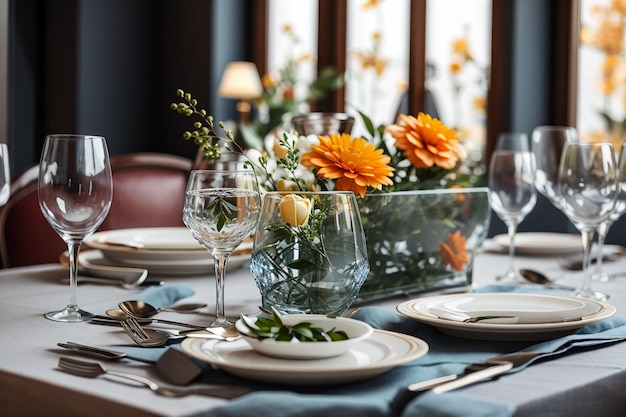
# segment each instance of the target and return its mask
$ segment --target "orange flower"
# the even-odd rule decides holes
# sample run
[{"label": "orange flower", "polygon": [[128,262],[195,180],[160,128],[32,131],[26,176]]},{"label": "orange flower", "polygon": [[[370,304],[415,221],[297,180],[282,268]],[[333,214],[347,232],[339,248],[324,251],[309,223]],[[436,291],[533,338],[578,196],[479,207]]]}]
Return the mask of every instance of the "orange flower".
[{"label": "orange flower", "polygon": [[462,235],[460,231],[458,231],[453,234],[448,234],[447,238],[447,242],[440,242],[440,254],[445,266],[449,266],[456,271],[463,271],[463,265],[468,264],[470,260],[466,247],[466,237]]},{"label": "orange flower", "polygon": [[377,7],[379,2],[378,0],[366,0],[362,5],[361,7],[364,9],[368,9]]},{"label": "orange flower", "polygon": [[391,177],[394,169],[387,165],[391,160],[389,156],[384,154],[382,149],[376,149],[374,145],[361,138],[352,138],[347,134],[333,134],[329,136],[318,136],[320,144],[312,147],[311,152],[304,153],[301,162],[305,167],[317,169],[317,177],[324,179],[337,180],[336,186],[338,191],[352,191],[364,198],[368,186],[381,190],[382,185],[393,185]]},{"label": "orange flower", "polygon": [[461,71],[462,67],[462,64],[459,62],[455,61],[450,64],[450,71],[454,74],[456,74]]},{"label": "orange flower", "polygon": [[267,88],[274,87],[276,84],[276,82],[273,77],[269,74],[265,74],[262,78],[262,83],[263,87]]},{"label": "orange flower", "polygon": [[293,100],[295,96],[294,93],[294,88],[292,87],[288,87],[290,88],[286,88],[283,92],[283,98],[287,100]]},{"label": "orange flower", "polygon": [[435,165],[445,169],[450,169],[454,168],[458,160],[465,157],[465,152],[455,131],[447,127],[439,120],[423,113],[419,113],[417,117],[400,114],[400,125],[390,125],[385,129],[396,139],[396,147],[403,150],[408,160],[417,168],[429,168]]},{"label": "orange flower", "polygon": [[469,47],[466,39],[462,38],[458,38],[454,39],[452,45],[453,53],[461,56],[465,60],[470,61],[474,60],[469,50]]}]

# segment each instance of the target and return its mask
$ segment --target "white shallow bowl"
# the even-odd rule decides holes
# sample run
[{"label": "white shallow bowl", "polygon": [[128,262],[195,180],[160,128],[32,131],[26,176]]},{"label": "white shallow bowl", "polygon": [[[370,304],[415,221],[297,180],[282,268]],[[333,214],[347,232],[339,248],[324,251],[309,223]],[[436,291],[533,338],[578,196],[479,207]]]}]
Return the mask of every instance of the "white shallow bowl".
[{"label": "white shallow bowl", "polygon": [[374,329],[367,323],[353,319],[341,317],[332,318],[325,315],[294,314],[280,316],[283,324],[292,326],[302,322],[307,322],[326,331],[333,329],[346,332],[349,338],[347,340],[327,342],[310,342],[293,339],[289,341],[278,341],[274,339],[259,339],[251,333],[245,324],[240,318],[236,323],[236,327],[251,347],[259,353],[268,356],[286,359],[320,359],[334,357],[344,354],[355,345],[371,336]]}]

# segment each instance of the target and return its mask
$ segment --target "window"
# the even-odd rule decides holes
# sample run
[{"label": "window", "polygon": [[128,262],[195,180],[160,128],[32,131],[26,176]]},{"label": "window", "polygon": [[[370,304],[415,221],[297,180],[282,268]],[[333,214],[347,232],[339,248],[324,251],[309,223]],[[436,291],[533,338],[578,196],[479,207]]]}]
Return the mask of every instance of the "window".
[{"label": "window", "polygon": [[578,75],[577,126],[582,140],[604,140],[608,137],[620,148],[624,133],[624,122],[626,118],[626,61],[624,43],[626,20],[626,5],[622,2],[607,0],[581,0],[581,20]]}]

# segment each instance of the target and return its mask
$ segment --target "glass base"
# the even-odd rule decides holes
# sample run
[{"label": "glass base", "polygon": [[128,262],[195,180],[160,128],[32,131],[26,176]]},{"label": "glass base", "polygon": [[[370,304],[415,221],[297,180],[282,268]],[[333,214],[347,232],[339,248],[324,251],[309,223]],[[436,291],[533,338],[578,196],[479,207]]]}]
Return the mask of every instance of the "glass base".
[{"label": "glass base", "polygon": [[577,297],[586,298],[599,301],[605,301],[609,299],[609,295],[599,292],[594,291],[591,289],[586,289],[581,290],[578,290],[574,295]]},{"label": "glass base", "polygon": [[233,322],[228,319],[224,317],[223,318],[219,318],[212,322],[208,327],[211,328],[221,328],[225,327],[234,326],[234,322]]},{"label": "glass base", "polygon": [[614,277],[608,274],[604,273],[599,273],[601,274],[595,274],[592,276],[592,280],[594,281],[605,282],[609,282],[615,279],[614,278]]},{"label": "glass base", "polygon": [[48,319],[53,321],[64,322],[84,322],[89,320],[94,317],[94,314],[85,311],[81,309],[77,306],[68,306],[64,309],[59,311],[55,311],[44,314],[44,317]]},{"label": "glass base", "polygon": [[507,271],[505,274],[496,276],[496,280],[499,284],[518,285],[524,284],[528,284],[528,281],[522,276],[514,271]]}]

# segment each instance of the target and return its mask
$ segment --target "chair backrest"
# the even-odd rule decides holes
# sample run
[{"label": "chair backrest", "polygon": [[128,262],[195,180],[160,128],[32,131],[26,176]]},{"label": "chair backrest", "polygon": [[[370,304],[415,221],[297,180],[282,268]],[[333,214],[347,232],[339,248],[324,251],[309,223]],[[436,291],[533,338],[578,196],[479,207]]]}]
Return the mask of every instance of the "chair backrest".
[{"label": "chair backrest", "polygon": [[[110,157],[113,175],[113,201],[108,216],[98,230],[106,230],[137,227],[161,227],[184,226],[182,222],[182,210],[186,183],[193,161],[180,156],[156,153],[134,153]],[[3,267],[9,267],[58,262],[59,256],[67,248],[65,244],[44,218],[38,204],[37,184],[38,178],[38,164],[27,170],[12,182],[10,199],[0,210],[0,255]]]}]

